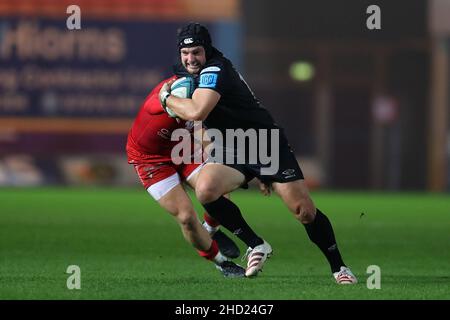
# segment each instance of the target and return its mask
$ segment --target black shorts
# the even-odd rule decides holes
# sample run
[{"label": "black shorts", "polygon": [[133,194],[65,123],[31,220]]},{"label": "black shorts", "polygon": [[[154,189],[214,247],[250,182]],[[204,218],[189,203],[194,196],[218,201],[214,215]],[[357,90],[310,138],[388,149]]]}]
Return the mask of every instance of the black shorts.
[{"label": "black shorts", "polygon": [[[237,160],[233,162],[225,161],[221,163],[235,169],[244,174],[246,180],[243,187],[246,188],[247,183],[251,181],[255,177],[264,183],[268,185],[272,184],[273,182],[284,183],[304,179],[304,177],[293,151],[290,146],[282,130],[280,130],[278,158],[278,167],[273,170],[267,170],[270,164],[263,164],[258,160],[254,163],[248,163],[240,164]],[[233,150],[231,153],[236,154],[237,150]],[[228,151],[223,151],[226,153],[230,153],[229,149]],[[263,172],[265,168],[267,172]],[[268,147],[272,150],[273,148]],[[224,154],[224,159],[226,159]]]}]

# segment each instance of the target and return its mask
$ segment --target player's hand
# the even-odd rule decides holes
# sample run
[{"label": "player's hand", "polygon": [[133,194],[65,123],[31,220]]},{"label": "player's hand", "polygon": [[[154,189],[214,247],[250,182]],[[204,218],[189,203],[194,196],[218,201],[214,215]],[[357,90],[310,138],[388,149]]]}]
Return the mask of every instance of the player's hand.
[{"label": "player's hand", "polygon": [[270,196],[271,194],[271,186],[264,183],[259,180],[258,181],[259,188],[261,192],[264,196]]},{"label": "player's hand", "polygon": [[170,94],[170,86],[167,81],[166,83],[164,83],[159,92],[159,99],[164,109],[166,108],[166,100]]},{"label": "player's hand", "polygon": [[173,83],[176,80],[174,79],[163,84],[163,85],[160,90],[159,95],[159,99],[164,111],[171,117],[175,118],[177,117],[176,113],[171,110],[171,109],[167,107],[166,102],[166,101],[170,95],[171,88],[170,90],[170,88]]},{"label": "player's hand", "polygon": [[160,88],[159,96],[162,97],[160,96],[164,93],[169,93],[170,95],[172,84],[178,79],[174,78],[176,79],[172,79],[164,83],[161,89]]}]

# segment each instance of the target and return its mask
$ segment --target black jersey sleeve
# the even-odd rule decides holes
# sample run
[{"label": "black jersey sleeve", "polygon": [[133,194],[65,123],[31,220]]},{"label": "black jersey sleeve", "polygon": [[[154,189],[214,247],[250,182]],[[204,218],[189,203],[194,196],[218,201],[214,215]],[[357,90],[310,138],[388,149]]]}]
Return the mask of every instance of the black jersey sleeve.
[{"label": "black jersey sleeve", "polygon": [[214,63],[210,63],[200,72],[199,79],[199,83],[198,88],[206,88],[211,89],[217,92],[222,96],[226,90],[227,80],[227,76],[226,69],[222,63],[218,62]]}]

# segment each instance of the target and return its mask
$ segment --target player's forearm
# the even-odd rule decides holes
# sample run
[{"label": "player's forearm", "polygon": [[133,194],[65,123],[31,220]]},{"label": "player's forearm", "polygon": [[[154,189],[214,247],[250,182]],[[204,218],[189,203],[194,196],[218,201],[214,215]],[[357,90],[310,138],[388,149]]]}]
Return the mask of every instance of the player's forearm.
[{"label": "player's forearm", "polygon": [[186,120],[197,121],[201,121],[205,119],[207,115],[202,110],[201,106],[198,105],[194,100],[181,98],[171,95],[166,102],[167,107],[168,107],[178,115],[181,119]]}]

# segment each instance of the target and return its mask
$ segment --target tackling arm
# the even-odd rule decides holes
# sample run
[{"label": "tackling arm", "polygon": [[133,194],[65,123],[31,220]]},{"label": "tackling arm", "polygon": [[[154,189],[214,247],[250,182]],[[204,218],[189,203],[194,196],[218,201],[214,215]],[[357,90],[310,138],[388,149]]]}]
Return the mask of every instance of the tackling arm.
[{"label": "tackling arm", "polygon": [[166,101],[166,105],[175,113],[181,118],[185,120],[190,120],[199,121],[205,120],[208,115],[216,105],[220,98],[220,94],[214,90],[202,88],[197,88],[194,92],[191,99],[178,98],[172,95],[169,96]]}]

